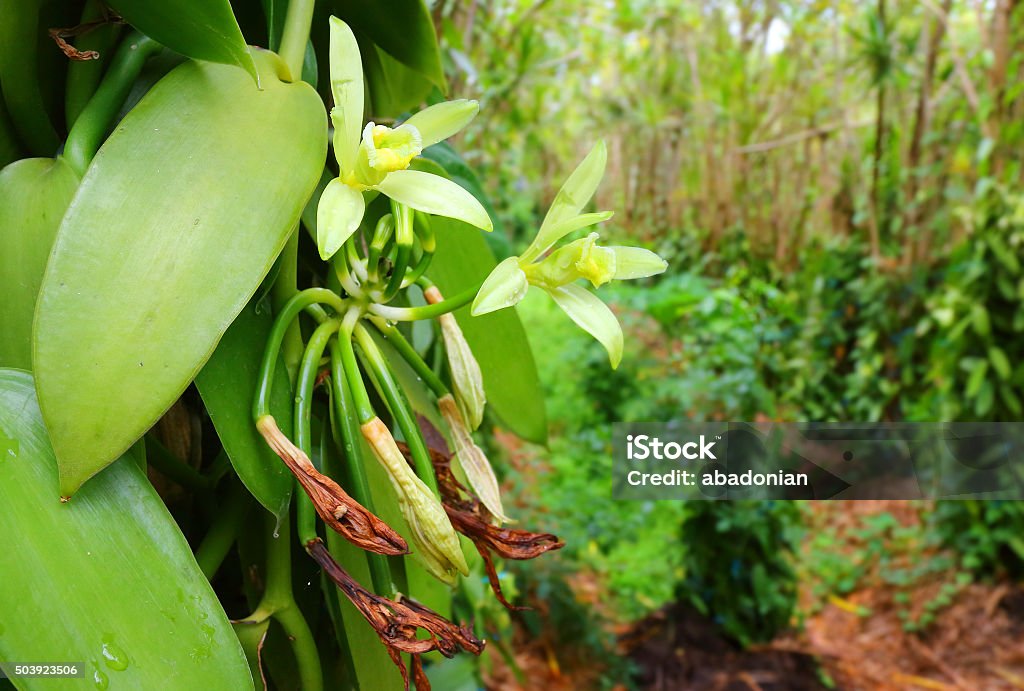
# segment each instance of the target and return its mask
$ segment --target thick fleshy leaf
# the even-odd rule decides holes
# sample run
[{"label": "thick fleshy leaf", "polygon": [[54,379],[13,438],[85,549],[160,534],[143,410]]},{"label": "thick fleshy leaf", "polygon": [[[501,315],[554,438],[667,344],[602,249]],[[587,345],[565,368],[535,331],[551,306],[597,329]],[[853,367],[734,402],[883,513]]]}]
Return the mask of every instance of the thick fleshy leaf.
[{"label": "thick fleshy leaf", "polygon": [[391,0],[387,2],[348,2],[341,0],[332,0],[332,9],[359,33],[366,36],[390,56],[409,69],[426,77],[441,90],[445,90],[445,80],[437,38],[430,11],[423,0]]},{"label": "thick fleshy leaf", "polygon": [[317,244],[321,258],[326,261],[336,253],[358,228],[365,212],[365,204],[362,194],[338,179],[333,179],[324,189],[317,207]]},{"label": "thick fleshy leaf", "polygon": [[[489,407],[512,432],[527,440],[543,444],[547,438],[547,426],[544,405],[544,394],[539,382],[534,359],[522,325],[515,309],[506,309],[474,318],[468,305],[454,313],[480,367]],[[445,296],[453,296],[483,280],[495,265],[494,258],[483,235],[468,225],[436,217],[431,221],[436,233],[437,250],[427,273]]]},{"label": "thick fleshy leaf", "polygon": [[518,257],[509,257],[497,265],[487,277],[473,302],[471,311],[473,316],[479,316],[513,306],[522,300],[525,296],[529,287],[526,275],[520,267]]},{"label": "thick fleshy leaf", "polygon": [[246,70],[254,79],[272,77],[272,73],[267,75],[257,73],[257,67],[247,47],[228,0],[163,0],[157,3],[146,0],[109,0],[108,4],[132,26],[174,51],[191,58],[239,66]]},{"label": "thick fleshy leaf", "polygon": [[607,150],[604,141],[599,141],[572,173],[558,192],[542,223],[539,233],[523,256],[524,260],[531,261],[549,248],[553,242],[550,238],[552,229],[569,219],[578,215],[593,196],[603,176],[607,158]]},{"label": "thick fleshy leaf", "polygon": [[[249,491],[266,509],[280,518],[287,510],[294,482],[291,473],[264,441],[253,423],[251,411],[264,350],[274,320],[268,308],[262,308],[254,301],[245,307],[225,333],[213,354],[196,377],[195,382],[220,439],[236,472]],[[280,423],[285,434],[290,436],[293,400],[290,383],[285,367],[277,366],[270,411]]]},{"label": "thick fleshy leaf", "polygon": [[531,259],[535,259],[545,251],[566,236],[576,231],[602,222],[612,217],[615,213],[611,211],[604,211],[577,215],[570,217],[561,222],[540,231],[531,245],[531,249],[535,247],[544,247],[541,251],[530,254]]},{"label": "thick fleshy leaf", "polygon": [[404,65],[371,41],[363,34],[357,35],[363,59],[363,66],[369,102],[367,110],[379,119],[396,118],[420,106],[436,87],[430,79]]},{"label": "thick fleshy leaf", "polygon": [[335,17],[330,17],[330,81],[334,104],[331,115],[335,129],[334,144],[336,158],[343,174],[354,171],[362,127],[364,110],[364,88],[362,67],[359,48],[351,29],[342,21]]},{"label": "thick fleshy leaf", "polygon": [[30,374],[13,370],[0,370],[0,500],[4,513],[0,525],[0,573],[0,608],[3,612],[3,634],[0,638],[0,661],[63,661],[84,663],[85,682],[98,688],[166,688],[253,689],[253,684],[244,655],[217,597],[199,568],[182,533],[133,458],[123,457],[68,503],[59,501],[57,466],[36,401]]},{"label": "thick fleshy leaf", "polygon": [[608,247],[615,254],[615,280],[622,280],[642,278],[663,273],[667,268],[667,262],[654,252],[642,248],[619,246]]},{"label": "thick fleshy leaf", "polygon": [[48,111],[40,78],[39,45],[48,39],[40,25],[42,0],[0,0],[0,72],[0,81],[3,85],[2,95],[14,129],[22,143],[34,154],[40,156],[53,156],[59,144],[59,139]]},{"label": "thick fleshy leaf", "polygon": [[69,494],[123,452],[176,400],[214,349],[220,337],[252,295],[286,241],[318,179],[326,155],[325,116],[319,96],[306,83],[287,84],[271,77],[281,62],[270,52],[255,53],[264,80],[261,90],[237,67],[189,61],[163,78],[124,119],[95,157],[62,223],[41,289],[34,328],[34,362],[40,401],[60,465],[63,493]]},{"label": "thick fleshy leaf", "polygon": [[463,221],[489,232],[493,229],[493,224],[485,209],[475,197],[456,183],[443,177],[416,170],[399,170],[391,173],[375,188],[392,199],[426,213]]},{"label": "thick fleshy leaf", "polygon": [[579,285],[570,284],[548,292],[562,310],[570,316],[576,324],[589,333],[603,345],[607,351],[612,368],[616,369],[622,357],[623,347],[623,333],[617,319],[610,309],[595,295]]},{"label": "thick fleshy leaf", "polygon": [[404,123],[416,127],[422,137],[422,147],[427,147],[446,139],[463,129],[479,113],[479,103],[474,100],[461,99],[440,103],[430,106],[418,112],[412,116]]},{"label": "thick fleshy leaf", "polygon": [[61,159],[34,158],[17,161],[0,171],[0,287],[0,312],[3,326],[0,330],[0,367],[31,369],[31,332],[36,299],[57,230],[79,183],[78,175]]}]

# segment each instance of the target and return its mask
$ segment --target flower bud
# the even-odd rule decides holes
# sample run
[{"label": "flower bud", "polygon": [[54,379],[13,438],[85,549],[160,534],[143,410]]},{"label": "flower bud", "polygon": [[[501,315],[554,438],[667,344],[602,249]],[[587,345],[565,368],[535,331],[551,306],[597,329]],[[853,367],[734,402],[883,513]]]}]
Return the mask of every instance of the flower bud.
[{"label": "flower bud", "polygon": [[447,395],[438,400],[440,411],[451,431],[454,455],[462,467],[467,480],[480,501],[497,521],[504,522],[509,520],[503,509],[497,479],[491,465],[483,452],[475,443],[451,395]]},{"label": "flower bud", "polygon": [[[439,316],[439,321],[447,355],[451,375],[453,391],[458,408],[471,430],[477,429],[482,422],[486,400],[480,367],[453,314],[449,313]],[[444,299],[437,287],[431,286],[423,292],[428,303],[435,304]]]},{"label": "flower bud", "polygon": [[457,536],[441,504],[424,483],[415,474],[398,447],[390,431],[378,417],[361,425],[361,431],[379,461],[385,468],[398,497],[400,509],[412,533],[412,540],[417,548],[416,552],[425,568],[438,579],[450,585],[455,583],[455,570],[468,576],[468,568]]}]

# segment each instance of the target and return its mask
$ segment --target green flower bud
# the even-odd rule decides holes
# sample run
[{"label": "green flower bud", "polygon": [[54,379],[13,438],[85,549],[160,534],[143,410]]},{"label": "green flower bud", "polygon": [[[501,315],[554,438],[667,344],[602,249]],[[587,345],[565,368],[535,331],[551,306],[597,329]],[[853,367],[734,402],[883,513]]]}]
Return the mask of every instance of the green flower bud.
[{"label": "green flower bud", "polygon": [[[447,356],[452,382],[452,388],[458,408],[471,430],[477,429],[482,422],[486,400],[480,367],[453,314],[447,313],[438,318]],[[432,286],[423,292],[428,303],[435,304],[443,300],[443,296],[436,287]]]},{"label": "green flower bud", "polygon": [[400,509],[412,533],[412,541],[416,548],[414,553],[429,572],[440,580],[454,586],[456,571],[468,576],[468,567],[457,536],[442,505],[422,481],[416,476],[398,447],[391,433],[379,418],[375,418],[361,425],[361,432],[379,461],[387,471],[389,478],[398,497]]}]

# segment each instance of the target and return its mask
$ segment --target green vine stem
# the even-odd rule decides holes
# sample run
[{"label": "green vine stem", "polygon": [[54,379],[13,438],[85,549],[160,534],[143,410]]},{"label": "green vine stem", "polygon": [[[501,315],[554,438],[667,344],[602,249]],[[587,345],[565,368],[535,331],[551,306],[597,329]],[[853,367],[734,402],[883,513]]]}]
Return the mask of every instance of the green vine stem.
[{"label": "green vine stem", "polygon": [[419,427],[411,410],[385,359],[365,327],[358,323],[355,329],[354,334],[367,365],[380,389],[396,423],[401,431],[412,455],[417,474],[437,498],[440,496],[433,466]]},{"label": "green vine stem", "polygon": [[315,4],[315,0],[289,0],[279,53],[289,70],[292,81],[297,81],[301,76],[307,43],[308,43]]},{"label": "green vine stem", "polygon": [[413,321],[434,318],[456,310],[472,302],[481,287],[482,282],[438,303],[422,306],[404,308],[378,304],[373,304],[368,307],[368,311],[374,315],[379,316],[391,321]]},{"label": "green vine stem", "polygon": [[217,512],[211,525],[195,553],[196,561],[207,579],[212,581],[223,561],[236,541],[240,530],[251,507],[250,496],[244,486],[236,480],[229,489],[226,499]]},{"label": "green vine stem", "polygon": [[371,317],[370,320],[376,328],[431,390],[438,399],[450,393],[449,389],[424,360],[396,326],[379,317]]},{"label": "green vine stem", "polygon": [[344,313],[346,305],[337,294],[323,288],[310,288],[296,294],[279,310],[267,342],[257,381],[257,392],[253,405],[253,419],[257,420],[270,413],[270,395],[278,358],[286,331],[302,310],[310,311],[315,318],[323,315],[323,309],[313,309],[319,304],[325,304],[337,313]]},{"label": "green vine stem", "polygon": [[121,43],[102,82],[76,121],[66,140],[63,157],[79,175],[83,175],[99,148],[147,59],[162,49],[161,45],[139,32],[133,32]]},{"label": "green vine stem", "polygon": [[359,317],[358,311],[354,310],[349,312],[344,321],[338,336],[339,354],[348,388],[352,395],[354,409],[360,424],[364,424],[378,417],[371,403],[359,369],[352,343],[353,330]]},{"label": "green vine stem", "polygon": [[270,513],[266,511],[267,548],[266,588],[257,609],[241,623],[259,623],[272,616],[282,627],[289,638],[298,668],[301,688],[305,691],[322,691],[323,679],[319,655],[314,638],[294,599],[292,588],[290,526],[290,519],[287,515],[278,523]]},{"label": "green vine stem", "polygon": [[[373,497],[366,474],[362,449],[362,436],[359,429],[353,398],[345,373],[339,341],[335,339],[330,342],[331,388],[331,405],[329,418],[333,441],[343,453],[344,460],[343,471],[345,484],[355,500],[372,513],[376,514]],[[366,552],[375,592],[385,597],[392,597],[395,591],[389,563],[384,555]]]},{"label": "green vine stem", "polygon": [[[312,403],[319,364],[328,342],[341,326],[341,321],[337,319],[327,319],[320,324],[310,338],[302,358],[297,383],[294,410],[295,444],[307,457],[312,458],[311,424]],[[299,486],[297,509],[297,531],[300,542],[304,547],[317,538],[316,523],[316,515],[311,500]]]},{"label": "green vine stem", "polygon": [[116,43],[123,25],[109,20],[110,12],[100,0],[87,0],[79,24],[93,26],[88,32],[77,37],[75,44],[76,49],[83,51],[92,50],[99,54],[95,59],[82,61],[74,60],[69,62],[65,90],[65,117],[68,130],[72,128],[95,92],[110,60],[110,53]]}]

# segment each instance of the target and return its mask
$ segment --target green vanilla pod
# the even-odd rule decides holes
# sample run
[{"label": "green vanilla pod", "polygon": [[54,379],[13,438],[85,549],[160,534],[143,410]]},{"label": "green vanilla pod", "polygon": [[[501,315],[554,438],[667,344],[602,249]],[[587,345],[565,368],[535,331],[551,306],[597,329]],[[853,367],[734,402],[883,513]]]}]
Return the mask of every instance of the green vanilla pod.
[{"label": "green vanilla pod", "polygon": [[0,312],[3,316],[3,327],[0,331],[0,366],[31,370],[31,331],[36,299],[51,249],[63,216],[79,184],[78,176],[63,158],[24,158],[0,170],[0,287]]},{"label": "green vanilla pod", "polygon": [[168,73],[125,117],[94,157],[61,225],[39,295],[33,335],[33,361],[39,400],[59,464],[62,494],[69,495],[136,441],[179,397],[213,351],[222,335],[256,290],[284,246],[321,174],[326,156],[326,114],[317,93],[307,84],[282,82],[287,71],[276,54],[253,49],[263,88],[236,66],[190,61]]}]

